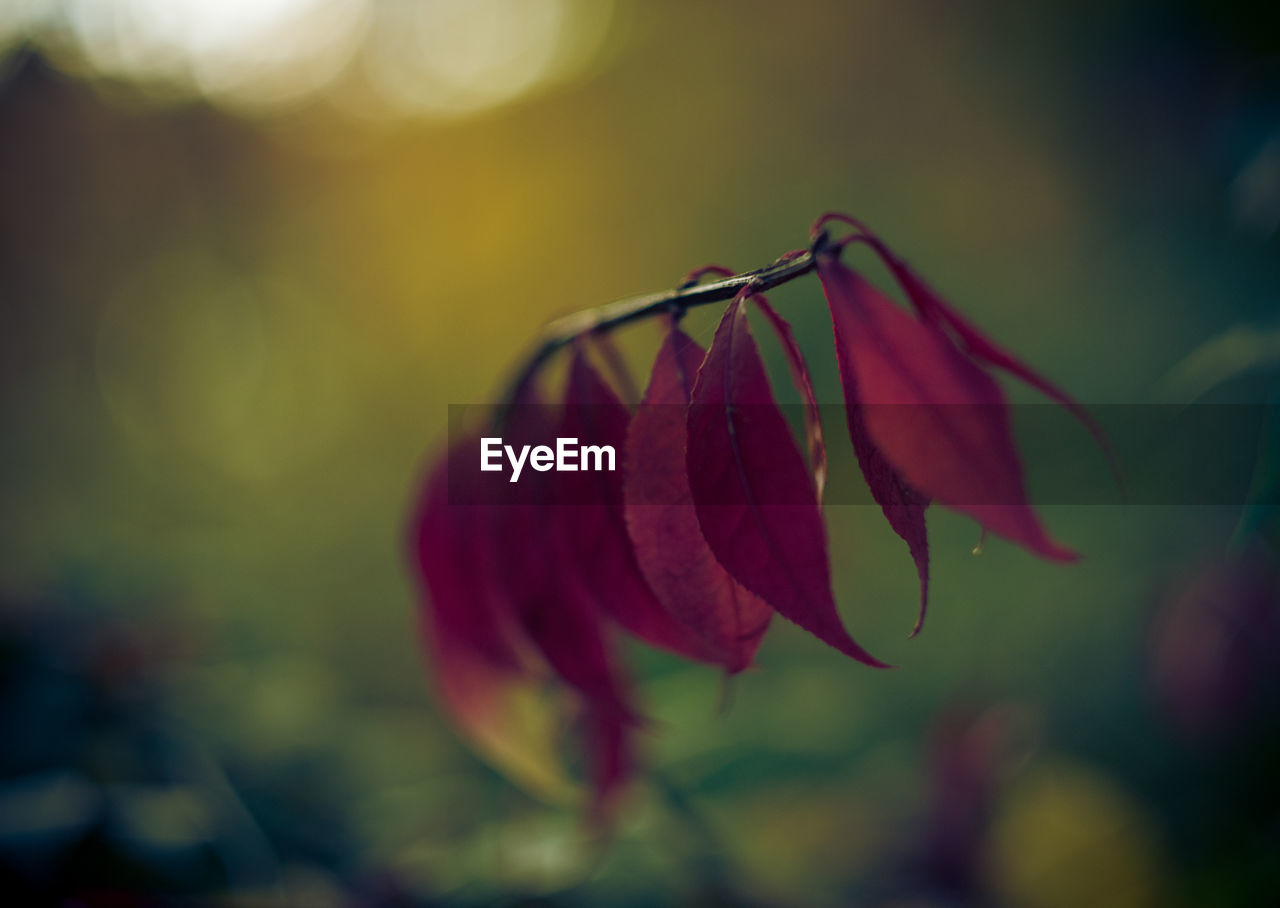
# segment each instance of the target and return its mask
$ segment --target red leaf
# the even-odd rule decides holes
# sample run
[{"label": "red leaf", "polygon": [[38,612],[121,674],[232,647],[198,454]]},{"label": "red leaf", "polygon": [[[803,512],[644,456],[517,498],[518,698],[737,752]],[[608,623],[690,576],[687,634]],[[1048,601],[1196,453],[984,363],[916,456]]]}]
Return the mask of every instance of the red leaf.
[{"label": "red leaf", "polygon": [[411,530],[411,554],[426,588],[421,607],[422,631],[434,688],[442,706],[478,751],[535,791],[555,800],[567,797],[572,788],[557,752],[554,713],[541,691],[545,670],[519,629],[510,602],[498,581],[492,547],[493,507],[466,503],[478,487],[478,434],[471,434],[453,446],[430,473]]},{"label": "red leaf", "polygon": [[777,335],[785,353],[792,378],[804,401],[805,409],[806,438],[810,456],[810,463],[813,473],[817,499],[822,500],[827,471],[825,444],[823,438],[819,411],[809,372],[801,351],[788,322],[772,308],[763,294],[754,294],[752,300],[766,317]]},{"label": "red leaf", "polygon": [[909,552],[915,564],[920,584],[920,603],[917,619],[909,636],[914,638],[922,629],[928,605],[929,577],[929,551],[925,513],[930,500],[909,486],[876,446],[867,430],[863,410],[859,402],[854,371],[844,351],[845,344],[836,330],[837,359],[845,396],[847,420],[852,444],[862,472],[875,500],[880,506],[892,529],[907,543]]},{"label": "red leaf", "polygon": [[1079,556],[1049,539],[1027,499],[1020,461],[1013,443],[1006,399],[996,382],[959,352],[936,324],[917,320],[887,299],[872,285],[830,255],[822,255],[817,265],[846,361],[850,364],[869,437],[908,486],[943,504],[973,516],[982,526],[1050,559],[1068,561]]},{"label": "red leaf", "polygon": [[[510,502],[494,509],[496,517],[496,546],[501,558],[498,572],[523,629],[538,647],[558,676],[594,705],[623,714],[631,715],[630,699],[612,640],[595,603],[584,598],[574,575],[580,566],[559,550],[538,542],[558,539],[558,527],[568,523],[578,508],[554,502],[564,500],[555,486],[556,478],[565,474],[527,470],[518,483],[508,483]],[[503,438],[514,447],[555,444],[548,410],[528,388],[518,395],[506,415]]]},{"label": "red leaf", "polygon": [[947,302],[876,236],[868,233],[864,238],[890,270],[921,317],[925,320],[943,324],[952,331],[969,355],[979,361],[1009,373],[1064,407],[1091,433],[1111,464],[1113,471],[1120,477],[1119,467],[1112,454],[1109,443],[1099,424],[1072,396],[984,334],[977,326]]},{"label": "red leaf", "polygon": [[[501,531],[498,550],[510,558],[501,570],[524,629],[559,677],[583,697],[588,756],[592,765],[593,788],[592,819],[601,824],[610,818],[616,798],[633,773],[630,733],[640,722],[631,704],[629,686],[600,608],[601,602],[587,593],[590,563],[570,550],[574,523],[590,508],[568,504],[576,490],[558,485],[564,477],[584,475],[529,470],[518,483],[509,484],[513,503],[498,509]],[[555,445],[548,412],[528,385],[518,393],[508,413],[503,435],[514,445]],[[560,424],[573,426],[568,412],[575,408],[574,392]]]},{"label": "red leaf", "polygon": [[716,559],[701,533],[686,466],[687,412],[694,378],[705,354],[696,342],[673,325],[655,360],[649,384],[628,432],[625,478],[626,520],[639,565],[659,601],[711,646],[728,672],[736,673],[749,665],[772,616],[772,608],[736,582]]},{"label": "red leaf", "polygon": [[[525,660],[519,655],[518,630],[504,594],[496,580],[490,550],[492,508],[465,503],[469,491],[476,489],[479,433],[470,433],[452,446],[430,475],[414,525],[412,541],[414,559],[429,593],[429,608],[437,639],[448,641],[450,648],[464,649],[503,671],[520,671]],[[460,503],[450,503],[451,491]]]},{"label": "red leaf", "polygon": [[773,606],[775,610],[847,655],[872,666],[886,667],[855,642],[842,625],[830,588],[830,572],[821,513],[805,463],[774,400],[758,351],[749,330],[741,295],[727,309],[694,385],[688,423],[688,474],[702,531],[713,553],[737,581]]},{"label": "red leaf", "polygon": [[[650,589],[640,569],[626,525],[623,503],[623,472],[619,470],[555,473],[561,500],[575,502],[560,508],[557,526],[564,549],[566,580],[575,587],[568,591],[605,612],[629,632],[648,643],[694,659],[713,662],[723,661],[723,656],[663,606]],[[578,349],[570,367],[561,437],[579,439],[582,444],[611,445],[620,457],[626,448],[630,414]]]}]

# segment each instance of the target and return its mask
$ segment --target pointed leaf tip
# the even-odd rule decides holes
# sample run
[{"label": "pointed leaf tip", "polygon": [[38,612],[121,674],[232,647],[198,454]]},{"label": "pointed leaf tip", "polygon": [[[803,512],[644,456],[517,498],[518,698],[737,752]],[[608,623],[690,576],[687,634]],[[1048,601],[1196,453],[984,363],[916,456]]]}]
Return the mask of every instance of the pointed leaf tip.
[{"label": "pointed leaf tip", "polygon": [[909,553],[915,565],[920,585],[920,604],[917,618],[908,639],[914,638],[922,630],[927,610],[929,586],[929,547],[925,513],[930,500],[908,485],[901,475],[885,457],[867,430],[853,365],[849,360],[848,347],[838,327],[835,332],[837,359],[846,405],[846,416],[852,444],[862,472],[874,499],[881,509],[894,532],[907,543]]},{"label": "pointed leaf tip", "polygon": [[995,381],[957,349],[936,323],[913,318],[882,295],[880,291],[833,256],[821,256],[818,270],[831,311],[842,354],[849,367],[868,436],[905,484],[927,498],[975,517],[984,526],[1050,560],[1069,561],[1079,556],[1050,539],[1029,502],[1013,438],[1006,398]]},{"label": "pointed leaf tip", "polygon": [[1091,435],[1106,459],[1113,476],[1123,490],[1127,485],[1123,470],[1102,427],[1088,410],[1063,389],[992,339],[937,292],[877,236],[863,228],[866,242],[890,271],[922,319],[944,325],[957,339],[967,354],[977,361],[1015,377],[1066,409]]},{"label": "pointed leaf tip", "polygon": [[728,306],[694,384],[689,412],[687,468],[698,519],[706,541],[722,565],[742,584],[787,618],[848,656],[873,667],[889,667],[859,646],[843,626],[832,594],[825,531],[811,478],[769,387],[768,379],[746,319],[742,296]]}]

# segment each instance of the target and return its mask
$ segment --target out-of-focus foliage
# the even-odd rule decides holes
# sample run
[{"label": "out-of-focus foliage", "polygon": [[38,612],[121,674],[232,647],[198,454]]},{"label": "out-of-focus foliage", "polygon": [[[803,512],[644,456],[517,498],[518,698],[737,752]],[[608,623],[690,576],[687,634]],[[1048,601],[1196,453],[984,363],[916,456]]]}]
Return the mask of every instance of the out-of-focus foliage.
[{"label": "out-of-focus foliage", "polygon": [[[0,86],[0,685],[0,868],[7,891],[122,902],[122,892],[202,893],[238,904],[809,904],[1275,904],[1279,741],[1274,700],[1254,699],[1227,738],[1196,742],[1170,724],[1149,670],[1153,626],[1190,566],[1222,559],[1242,508],[1046,507],[1046,523],[1085,555],[1078,567],[1049,566],[993,539],[975,559],[976,528],[955,513],[930,513],[931,615],[921,638],[903,640],[919,600],[909,554],[871,508],[828,509],[834,590],[861,643],[900,668],[879,674],[850,664],[783,624],[727,692],[714,672],[637,649],[628,652],[649,711],[648,774],[608,851],[584,839],[571,809],[544,805],[483,766],[442,722],[425,690],[401,533],[424,452],[444,442],[447,404],[484,402],[548,316],[668,285],[710,260],[751,268],[802,242],[812,213],[837,206],[862,216],[974,319],[1088,404],[1167,400],[1169,370],[1234,325],[1270,325],[1280,283],[1275,12],[1272,4],[627,3],[18,1],[0,5],[4,82]],[[808,352],[820,401],[837,404],[840,387],[820,293],[797,286],[771,295]],[[1212,400],[1272,400],[1277,372],[1214,362]],[[970,758],[971,726],[1006,728],[991,763]],[[618,338],[637,365],[657,348],[658,332],[639,325]],[[827,427],[833,484],[854,463],[842,431]],[[1247,535],[1274,548],[1274,512],[1251,508]],[[716,313],[693,312],[685,327],[705,347]],[[1276,476],[1274,446],[1264,449],[1259,488]],[[782,377],[782,353],[764,343],[770,367]]]}]

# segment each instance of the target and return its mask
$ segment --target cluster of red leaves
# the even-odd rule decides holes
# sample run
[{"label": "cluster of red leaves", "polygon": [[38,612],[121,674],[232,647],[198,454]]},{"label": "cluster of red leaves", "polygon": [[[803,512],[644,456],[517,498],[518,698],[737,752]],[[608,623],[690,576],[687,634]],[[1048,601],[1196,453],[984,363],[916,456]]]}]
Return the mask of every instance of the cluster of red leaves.
[{"label": "cluster of red leaves", "polygon": [[[503,413],[502,435],[513,445],[554,444],[554,437],[586,438],[624,453],[620,472],[528,472],[495,503],[467,496],[480,485],[478,432],[458,440],[431,472],[413,524],[413,556],[426,588],[424,624],[439,696],[461,729],[491,752],[513,747],[514,693],[553,678],[571,693],[591,769],[594,815],[604,818],[633,770],[632,737],[641,720],[615,649],[618,628],[649,644],[735,673],[749,666],[775,611],[862,664],[885,667],[849,636],[832,593],[821,499],[827,461],[808,368],[786,321],[748,284],[728,306],[707,351],[670,321],[640,406],[632,413],[576,346],[559,409],[542,406],[534,375],[527,378]],[[983,527],[1051,560],[1070,561],[1077,555],[1050,539],[1029,503],[1003,392],[985,369],[1008,371],[1068,408],[1101,436],[1074,400],[989,339],[926,285],[874,235],[844,215],[827,215],[814,224],[816,267],[829,305],[852,445],[874,498],[915,561],[921,585],[919,628],[927,605],[928,557],[925,511],[931,501],[972,515]],[[747,319],[747,303],[755,305],[778,336],[806,408],[805,458],[778,406]],[[896,278],[914,312],[899,307],[840,259],[845,245],[869,245]],[[835,219],[852,225],[854,232],[839,242],[828,241],[824,226]]]}]

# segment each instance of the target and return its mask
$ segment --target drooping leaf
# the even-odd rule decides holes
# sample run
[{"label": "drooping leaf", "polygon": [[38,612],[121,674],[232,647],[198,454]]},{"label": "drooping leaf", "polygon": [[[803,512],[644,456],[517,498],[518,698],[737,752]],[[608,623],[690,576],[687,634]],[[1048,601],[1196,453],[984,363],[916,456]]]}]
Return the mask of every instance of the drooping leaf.
[{"label": "drooping leaf", "polygon": [[[499,540],[502,579],[526,633],[558,677],[582,698],[581,711],[588,728],[585,744],[591,767],[592,786],[591,817],[605,823],[633,771],[634,761],[630,755],[632,733],[641,722],[632,703],[631,689],[601,603],[588,593],[583,563],[570,547],[573,525],[583,507],[570,504],[578,490],[559,486],[562,478],[576,474],[528,470],[517,483],[508,483],[511,499],[497,510],[501,529]],[[530,385],[520,389],[506,419],[503,434],[513,446],[555,445],[556,423]],[[563,432],[567,411],[558,422]]]},{"label": "drooping leaf", "polygon": [[[430,474],[411,528],[411,555],[425,587],[420,621],[435,691],[442,705],[480,754],[533,792],[550,800],[566,800],[576,792],[559,755],[555,704],[548,699],[542,674],[528,643],[523,640],[509,604],[496,578],[491,549],[492,507],[466,502],[464,486],[476,477],[470,466],[478,448],[478,432],[456,442]],[[460,500],[450,501],[451,490]]]},{"label": "drooping leaf", "polygon": [[763,294],[754,294],[751,299],[766,317],[781,343],[793,381],[801,395],[805,408],[805,428],[811,468],[813,472],[817,499],[821,503],[825,485],[827,470],[825,445],[822,433],[820,414],[808,368],[790,325],[768,302]]},{"label": "drooping leaf", "polygon": [[[506,483],[510,498],[495,510],[498,575],[524,631],[537,646],[555,673],[590,703],[625,714],[631,714],[630,697],[613,640],[597,604],[585,598],[575,574],[580,565],[561,547],[559,526],[570,521],[575,507],[565,504],[563,494],[555,485],[560,473],[525,470],[518,483]],[[522,389],[506,416],[502,437],[513,446],[555,445],[555,423],[550,412],[531,389]]]},{"label": "drooping leaf", "polygon": [[1113,457],[1106,435],[1093,417],[1069,394],[990,338],[935,291],[877,237],[869,234],[867,240],[894,276],[923,320],[941,323],[956,336],[966,352],[976,360],[1009,373],[1065,408],[1091,433],[1119,477],[1119,468]]},{"label": "drooping leaf", "polygon": [[660,602],[711,646],[726,670],[732,674],[748,666],[769,624],[773,609],[734,580],[716,559],[703,536],[696,513],[686,465],[687,412],[694,380],[705,354],[697,343],[673,325],[656,357],[649,384],[628,432],[625,471],[626,520],[640,568]]},{"label": "drooping leaf", "polygon": [[831,590],[825,530],[810,476],[785,419],[776,404],[746,318],[745,303],[740,294],[727,308],[696,380],[689,413],[687,462],[690,486],[705,539],[721,564],[742,584],[783,615],[833,647],[867,665],[885,667],[852,639],[841,622]]},{"label": "drooping leaf", "polygon": [[467,496],[479,478],[477,456],[480,433],[469,433],[452,445],[429,476],[415,523],[411,543],[417,567],[430,593],[430,611],[442,628],[443,636],[481,657],[498,668],[513,672],[522,670],[527,660],[521,656],[518,632],[510,607],[495,579],[488,549],[492,516],[490,507],[472,502]]},{"label": "drooping leaf", "polygon": [[[917,620],[909,636],[914,638],[922,629],[928,606],[929,580],[929,551],[925,512],[929,504],[929,498],[909,486],[898,471],[882,454],[867,429],[855,369],[850,357],[850,339],[842,336],[840,320],[835,319],[833,310],[836,355],[845,403],[847,423],[853,447],[861,470],[875,501],[881,508],[892,529],[905,541],[916,568],[920,584],[920,602]],[[827,218],[822,218],[814,229],[819,229]]]},{"label": "drooping leaf", "polygon": [[[613,471],[583,470],[555,474],[561,500],[573,503],[561,508],[556,524],[564,549],[566,581],[574,587],[575,593],[596,606],[630,633],[650,644],[700,661],[721,662],[724,656],[667,609],[654,594],[638,564],[624,513],[622,464],[617,462]],[[619,461],[626,449],[630,414],[586,359],[581,350],[576,350],[570,367],[560,438],[577,438],[582,445],[612,446]]]},{"label": "drooping leaf", "polygon": [[909,486],[900,474],[879,450],[867,429],[853,365],[848,361],[847,344],[836,328],[837,360],[845,398],[847,419],[852,445],[861,470],[875,501],[880,506],[893,531],[907,543],[909,553],[916,567],[920,585],[920,602],[917,620],[909,636],[915,637],[922,629],[928,605],[929,581],[929,555],[927,529],[925,513],[929,503],[928,498]]},{"label": "drooping leaf", "polygon": [[984,527],[1052,560],[1075,561],[1077,554],[1051,540],[1028,501],[1019,458],[1014,445],[1006,398],[995,381],[956,349],[938,325],[915,319],[830,253],[819,257],[818,270],[839,336],[843,339],[843,354],[852,369],[868,435],[907,486],[940,503],[973,516]]},{"label": "drooping leaf", "polygon": [[438,623],[430,617],[424,630],[430,668],[441,704],[479,754],[530,792],[548,801],[562,802],[578,798],[579,786],[567,773],[560,747],[560,706],[542,678],[497,670],[473,652],[450,642]]}]

